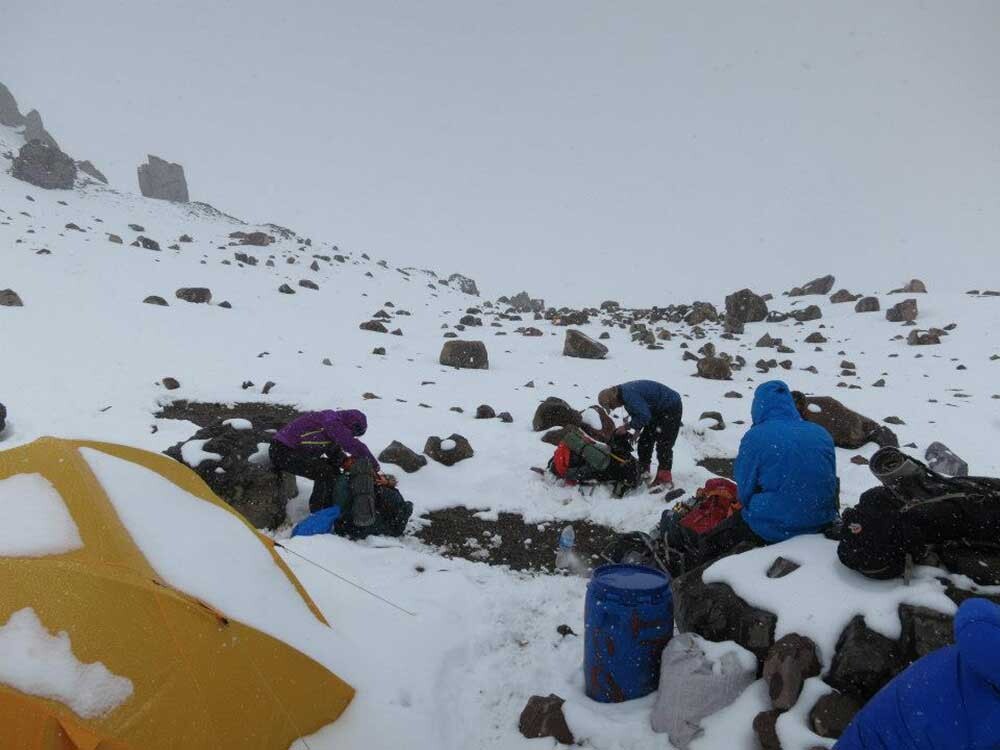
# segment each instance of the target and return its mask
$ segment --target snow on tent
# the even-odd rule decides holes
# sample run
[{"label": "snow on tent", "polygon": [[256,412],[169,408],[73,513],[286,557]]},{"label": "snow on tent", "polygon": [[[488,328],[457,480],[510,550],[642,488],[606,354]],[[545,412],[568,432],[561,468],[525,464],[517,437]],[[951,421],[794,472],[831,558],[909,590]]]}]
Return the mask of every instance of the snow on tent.
[{"label": "snow on tent", "polygon": [[177,748],[286,748],[339,718],[355,691],[323,665],[290,644],[311,652],[330,642],[334,632],[270,543],[221,502],[193,472],[167,457],[117,445],[47,438],[0,453],[0,747],[97,750]]}]

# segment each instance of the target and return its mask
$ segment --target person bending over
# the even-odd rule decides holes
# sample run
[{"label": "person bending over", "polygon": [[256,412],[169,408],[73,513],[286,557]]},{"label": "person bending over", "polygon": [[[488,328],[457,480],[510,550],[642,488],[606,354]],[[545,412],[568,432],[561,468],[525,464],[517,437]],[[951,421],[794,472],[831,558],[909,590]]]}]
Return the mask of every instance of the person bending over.
[{"label": "person bending over", "polygon": [[682,421],[682,399],[677,392],[658,382],[647,380],[637,380],[610,387],[601,391],[598,398],[600,405],[609,411],[623,406],[630,417],[628,428],[638,433],[638,458],[641,470],[644,475],[650,472],[653,448],[655,443],[658,465],[658,469],[651,486],[665,486],[669,489],[673,487],[672,473],[673,451]]}]

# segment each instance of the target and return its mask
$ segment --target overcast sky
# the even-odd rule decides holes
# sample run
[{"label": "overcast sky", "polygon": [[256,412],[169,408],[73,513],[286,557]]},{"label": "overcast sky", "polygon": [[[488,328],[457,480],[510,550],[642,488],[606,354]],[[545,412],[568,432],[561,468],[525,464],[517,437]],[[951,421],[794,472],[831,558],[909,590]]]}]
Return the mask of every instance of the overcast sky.
[{"label": "overcast sky", "polygon": [[1000,256],[1000,2],[980,2],[611,2],[550,0],[383,2],[174,0],[4,0],[0,34],[0,76],[25,110],[37,108],[62,147],[78,159],[89,158],[118,186],[137,191],[135,167],[149,152],[184,164],[192,197],[255,222],[273,221],[391,262],[468,273],[494,294],[526,288],[555,302],[617,300],[661,305],[746,285],[773,292],[829,271],[858,291],[922,274],[931,286],[983,286],[986,260]]}]

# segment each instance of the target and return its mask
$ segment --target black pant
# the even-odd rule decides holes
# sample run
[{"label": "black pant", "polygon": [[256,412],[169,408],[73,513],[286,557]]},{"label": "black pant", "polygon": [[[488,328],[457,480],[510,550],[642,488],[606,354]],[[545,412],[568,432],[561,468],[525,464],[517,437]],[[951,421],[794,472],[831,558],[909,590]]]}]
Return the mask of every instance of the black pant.
[{"label": "black pant", "polygon": [[664,412],[654,414],[650,422],[644,427],[639,436],[638,443],[638,458],[640,465],[644,467],[650,465],[653,448],[655,442],[658,465],[659,469],[672,470],[673,456],[673,448],[677,439],[682,420],[682,406],[679,401],[676,407]]},{"label": "black pant", "polygon": [[741,512],[737,511],[709,532],[698,537],[696,549],[685,550],[685,564],[688,571],[694,568],[737,551],[744,551],[751,548],[765,546],[767,542],[755,534],[742,517]]},{"label": "black pant", "polygon": [[292,448],[277,440],[273,440],[270,447],[269,455],[273,471],[286,472],[313,480],[314,486],[310,501],[311,508],[314,501],[322,507],[326,497],[332,494],[332,485],[341,471],[340,466],[343,456],[338,452],[332,456],[312,454]]}]

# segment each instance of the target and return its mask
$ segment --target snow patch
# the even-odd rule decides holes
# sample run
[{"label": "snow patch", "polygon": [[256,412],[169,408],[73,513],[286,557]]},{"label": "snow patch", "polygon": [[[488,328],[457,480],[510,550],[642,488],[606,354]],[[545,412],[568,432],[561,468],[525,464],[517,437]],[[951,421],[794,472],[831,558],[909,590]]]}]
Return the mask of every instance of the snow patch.
[{"label": "snow patch", "polygon": [[77,527],[61,497],[53,485],[41,474],[16,474],[0,482],[0,556],[11,557],[34,557],[66,553],[84,547]]},{"label": "snow patch", "polygon": [[54,700],[66,705],[81,717],[89,719],[105,715],[126,701],[133,694],[133,683],[127,678],[113,674],[101,662],[83,663],[74,656],[69,636],[64,630],[54,635],[48,632],[32,608],[24,608],[12,614],[6,624],[0,627],[0,682],[26,694]]},{"label": "snow patch", "polygon": [[601,422],[600,417],[594,409],[589,408],[582,411],[582,420],[584,425],[596,430],[601,430],[603,426]]},{"label": "snow patch", "polygon": [[253,428],[252,422],[246,419],[238,418],[231,419],[228,419],[223,422],[223,425],[229,426],[236,430],[242,431],[254,429]]},{"label": "snow patch", "polygon": [[216,453],[208,452],[203,449],[205,444],[210,441],[207,439],[193,439],[184,443],[181,447],[181,452],[182,458],[185,464],[192,468],[196,468],[205,461],[222,461],[222,456]]},{"label": "snow patch", "polygon": [[455,440],[449,438],[441,441],[440,446],[442,450],[447,451],[451,451],[456,449],[457,445]]}]

